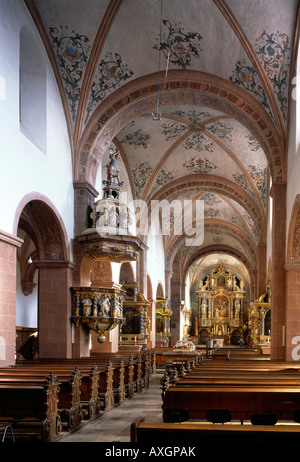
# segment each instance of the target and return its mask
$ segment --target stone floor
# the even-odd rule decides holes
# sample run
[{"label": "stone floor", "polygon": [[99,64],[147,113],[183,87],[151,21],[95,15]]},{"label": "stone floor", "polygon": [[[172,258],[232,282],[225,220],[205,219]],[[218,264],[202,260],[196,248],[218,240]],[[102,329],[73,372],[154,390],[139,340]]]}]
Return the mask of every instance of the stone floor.
[{"label": "stone floor", "polygon": [[110,410],[105,412],[93,421],[84,424],[77,430],[67,434],[60,439],[60,442],[69,442],[73,443],[78,442],[130,442],[130,430],[131,424],[135,419],[146,416],[146,421],[151,422],[162,422],[162,404],[160,383],[163,373],[156,373],[151,376],[149,388],[145,389],[140,393],[134,395],[131,399],[127,400],[118,406]]}]

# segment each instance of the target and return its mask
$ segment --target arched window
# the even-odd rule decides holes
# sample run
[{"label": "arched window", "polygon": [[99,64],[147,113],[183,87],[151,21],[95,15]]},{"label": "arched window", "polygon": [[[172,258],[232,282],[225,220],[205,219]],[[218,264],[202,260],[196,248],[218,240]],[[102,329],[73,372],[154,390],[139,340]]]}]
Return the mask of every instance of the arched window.
[{"label": "arched window", "polygon": [[46,153],[46,101],[47,81],[45,59],[44,52],[41,45],[37,39],[27,27],[23,27],[20,32],[20,71],[19,90],[20,112],[20,128],[23,134],[43,152]]}]

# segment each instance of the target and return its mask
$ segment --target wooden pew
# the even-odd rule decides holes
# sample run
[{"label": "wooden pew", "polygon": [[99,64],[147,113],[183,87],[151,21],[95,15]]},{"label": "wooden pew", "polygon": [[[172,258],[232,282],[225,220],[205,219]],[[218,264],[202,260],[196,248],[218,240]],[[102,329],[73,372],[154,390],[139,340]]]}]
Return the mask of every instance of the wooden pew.
[{"label": "wooden pew", "polygon": [[[153,447],[153,441],[157,445],[162,445],[168,452],[163,455],[176,456],[195,456],[200,454],[185,452],[190,450],[187,444],[191,442],[193,448],[196,443],[196,448],[211,447],[215,447],[215,444],[223,444],[221,452],[228,448],[235,447],[237,442],[245,445],[248,449],[250,444],[257,449],[258,445],[265,448],[275,444],[279,447],[285,447],[282,445],[298,444],[300,436],[300,425],[269,425],[265,426],[257,425],[225,425],[195,422],[172,423],[146,422],[144,417],[138,419],[131,424],[131,442],[143,444],[143,447]],[[177,449],[175,453],[174,442]]]},{"label": "wooden pew", "polygon": [[[78,426],[82,420],[81,389],[81,374],[77,367],[71,370],[67,369],[55,371],[58,373],[60,385],[58,389],[58,408],[62,424],[66,424],[72,429]],[[8,383],[20,380],[29,382],[31,380],[38,381],[42,381],[49,369],[46,365],[42,367],[35,369],[33,367],[27,368],[0,368],[0,383]]]},{"label": "wooden pew", "polygon": [[[100,409],[103,410],[111,409],[114,404],[113,375],[116,369],[110,361],[95,361],[95,358],[91,359],[63,359],[57,358],[47,360],[47,359],[29,362],[24,362],[17,365],[17,370],[25,370],[26,367],[30,370],[40,371],[46,368],[50,368],[55,371],[60,376],[62,376],[73,367],[80,367],[81,379],[81,405],[86,411],[87,418],[99,413]],[[119,380],[122,380],[119,373]],[[90,402],[90,408],[87,406]]]},{"label": "wooden pew", "polygon": [[0,380],[0,418],[1,426],[8,424],[12,424],[13,430],[15,437],[20,436],[38,437],[47,442],[57,439],[61,431],[61,423],[60,414],[58,410],[58,395],[60,383],[55,375],[51,373],[47,377],[41,378],[24,378],[18,377],[8,380]]},{"label": "wooden pew", "polygon": [[163,419],[165,422],[165,410],[168,408],[184,408],[188,409],[190,419],[205,419],[206,415],[207,409],[229,409],[234,419],[239,419],[242,421],[250,418],[253,413],[264,413],[275,412],[280,419],[289,420],[293,420],[294,412],[300,408],[300,388],[291,386],[271,387],[252,385],[250,386],[235,387],[227,386],[206,386],[202,388],[197,386],[179,387],[181,386],[170,387],[165,390],[163,398]]},{"label": "wooden pew", "polygon": [[272,363],[267,360],[251,360],[241,361],[244,356],[240,354],[238,359],[227,361],[215,361],[205,362],[191,370],[186,372],[176,379],[165,378],[162,385],[163,409],[172,408],[187,408],[191,419],[205,419],[207,408],[230,409],[235,418],[243,420],[247,418],[253,413],[276,412],[281,419],[293,420],[294,412],[300,408],[300,378],[299,365],[292,363],[280,362]]}]

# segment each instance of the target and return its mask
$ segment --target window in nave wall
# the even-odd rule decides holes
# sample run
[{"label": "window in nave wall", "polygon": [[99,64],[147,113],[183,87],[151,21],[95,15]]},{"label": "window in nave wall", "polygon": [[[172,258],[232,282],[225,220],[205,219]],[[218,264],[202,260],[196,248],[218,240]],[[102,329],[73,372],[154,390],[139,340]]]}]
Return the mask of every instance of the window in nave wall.
[{"label": "window in nave wall", "polygon": [[41,46],[26,27],[22,27],[20,34],[20,79],[19,84],[20,124],[20,128],[23,134],[44,153],[46,153],[47,140],[46,133],[46,99],[47,85],[46,68],[43,51]]}]

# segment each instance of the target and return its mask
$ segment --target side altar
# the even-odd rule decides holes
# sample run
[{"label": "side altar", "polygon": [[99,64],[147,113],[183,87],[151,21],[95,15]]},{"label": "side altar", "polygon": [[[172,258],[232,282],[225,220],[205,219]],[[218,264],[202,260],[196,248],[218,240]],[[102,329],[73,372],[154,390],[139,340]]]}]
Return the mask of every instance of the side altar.
[{"label": "side altar", "polygon": [[246,292],[244,289],[245,285],[243,280],[238,278],[235,274],[227,271],[220,265],[218,269],[206,275],[199,283],[199,290],[196,291],[197,299],[195,303],[195,335],[199,335],[199,343],[204,343],[207,338],[223,339],[228,342],[237,343],[240,338],[242,338],[247,316],[247,305],[245,301]]}]

